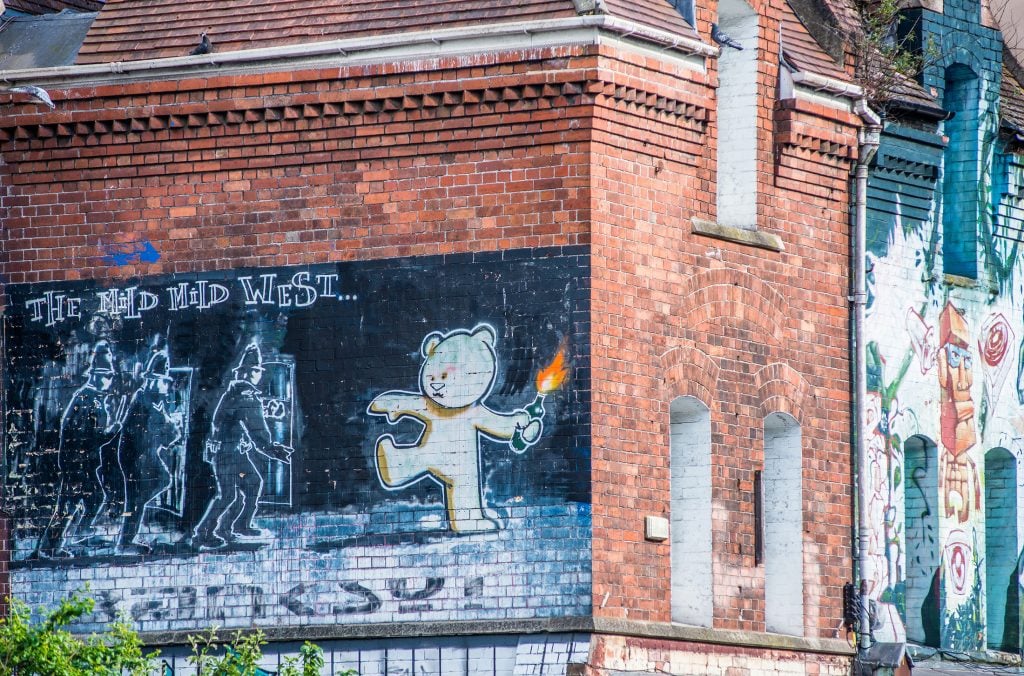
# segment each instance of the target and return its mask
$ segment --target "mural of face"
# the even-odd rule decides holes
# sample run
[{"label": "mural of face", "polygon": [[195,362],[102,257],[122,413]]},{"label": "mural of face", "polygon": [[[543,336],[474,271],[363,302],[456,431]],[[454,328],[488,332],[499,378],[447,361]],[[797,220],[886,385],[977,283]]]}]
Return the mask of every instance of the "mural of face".
[{"label": "mural of face", "polygon": [[489,393],[494,381],[496,372],[496,359],[493,347],[495,339],[491,328],[483,325],[470,333],[466,332],[445,336],[437,332],[427,335],[422,346],[423,362],[420,373],[421,391],[435,404],[444,408],[455,409],[470,406],[480,401]]},{"label": "mural of face", "polygon": [[941,390],[941,410],[940,414],[941,440],[946,452],[958,457],[976,444],[976,436],[974,417],[974,404],[970,391],[973,384],[973,359],[970,349],[970,337],[968,327],[962,315],[952,304],[947,303],[940,316],[940,349],[938,355],[938,377]]},{"label": "mural of face", "polygon": [[245,379],[252,383],[254,385],[258,385],[262,379],[264,369],[260,368],[254,368],[249,371],[247,376]]},{"label": "mural of face", "polygon": [[977,441],[974,417],[974,404],[970,390],[973,384],[973,359],[970,349],[968,326],[960,312],[948,302],[940,315],[940,348],[938,356],[938,376],[941,389],[940,416],[941,439],[943,447],[942,463],[942,482],[946,516],[955,516],[961,524],[969,518],[973,493],[975,506],[980,503],[980,487],[976,469],[972,460],[966,453]]}]

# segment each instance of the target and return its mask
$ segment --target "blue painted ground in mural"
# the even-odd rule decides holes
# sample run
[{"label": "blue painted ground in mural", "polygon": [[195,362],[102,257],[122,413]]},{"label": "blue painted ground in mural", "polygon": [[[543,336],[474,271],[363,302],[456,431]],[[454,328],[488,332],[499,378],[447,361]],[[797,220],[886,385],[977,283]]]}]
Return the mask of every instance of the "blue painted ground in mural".
[{"label": "blue painted ground in mural", "polygon": [[[472,619],[497,620],[589,615],[590,551],[579,544],[589,540],[590,517],[587,505],[506,506],[512,517],[509,528],[471,535],[451,535],[437,518],[424,514],[423,505],[397,504],[389,514],[310,514],[259,519],[258,524],[281,535],[264,547],[203,553],[195,559],[172,555],[108,560],[105,566],[15,567],[11,584],[25,592],[20,596],[34,606],[51,604],[56,593],[87,586],[98,602],[92,621],[79,627],[82,632],[97,631],[120,614],[132,618],[143,631],[193,630],[198,626],[234,627]],[[339,540],[324,539],[323,535],[339,535]],[[401,530],[410,524],[422,530]]]}]

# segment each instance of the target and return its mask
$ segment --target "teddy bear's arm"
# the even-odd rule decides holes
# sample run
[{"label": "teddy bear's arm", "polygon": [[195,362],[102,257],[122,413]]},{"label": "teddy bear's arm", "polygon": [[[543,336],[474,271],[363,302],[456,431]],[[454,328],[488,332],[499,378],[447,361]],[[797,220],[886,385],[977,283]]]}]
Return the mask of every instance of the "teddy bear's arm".
[{"label": "teddy bear's arm", "polygon": [[368,410],[370,414],[385,415],[392,424],[402,417],[407,416],[413,417],[423,422],[427,422],[426,407],[423,395],[416,393],[397,391],[388,391],[377,396],[371,403]]},{"label": "teddy bear's arm", "polygon": [[522,428],[529,424],[530,420],[529,415],[523,410],[517,410],[510,413],[500,413],[481,406],[474,420],[476,428],[481,432],[495,439],[504,440],[511,439],[515,433],[517,428]]}]

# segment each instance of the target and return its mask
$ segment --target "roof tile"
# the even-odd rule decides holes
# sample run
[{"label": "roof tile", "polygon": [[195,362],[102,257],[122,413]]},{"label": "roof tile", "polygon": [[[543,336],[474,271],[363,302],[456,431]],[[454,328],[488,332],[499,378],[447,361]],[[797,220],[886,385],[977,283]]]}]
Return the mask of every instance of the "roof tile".
[{"label": "roof tile", "polygon": [[5,5],[8,9],[27,14],[36,15],[54,13],[58,13],[66,9],[83,12],[97,12],[103,5],[103,0],[6,0]]},{"label": "roof tile", "polygon": [[671,33],[692,37],[697,37],[697,33],[668,0],[603,0],[608,14],[632,21]]},{"label": "roof tile", "polygon": [[1024,131],[1024,88],[1008,66],[1004,65],[1003,69],[1000,96],[1000,114],[1004,122],[1008,123],[1017,130]]},{"label": "roof tile", "polygon": [[[514,2],[496,2],[492,0],[422,0],[400,3],[377,0],[327,0],[314,5],[296,0],[203,0],[187,3],[155,3],[150,0],[107,0],[79,53],[78,64],[185,56],[197,45],[200,33],[207,32],[217,51],[235,51],[310,42],[519,21],[544,20],[577,16],[574,0],[518,0]],[[607,14],[679,35],[696,38],[697,34],[668,0],[603,0],[600,6]],[[56,0],[20,0],[24,2],[50,2]],[[93,2],[99,0],[71,0],[77,2]]]},{"label": "roof tile", "polygon": [[296,0],[203,0],[187,3],[154,3],[149,0],[108,0],[93,25],[79,53],[78,64],[185,56],[198,42],[200,33],[207,32],[218,51],[232,51],[384,34],[491,24],[499,22],[553,19],[576,16],[573,0],[520,0],[510,3],[476,0],[423,0],[401,3],[372,0],[326,0],[314,5]]},{"label": "roof tile", "polygon": [[783,54],[788,62],[801,71],[813,73],[835,79],[848,80],[849,76],[845,72],[822,48],[812,36],[790,8],[786,5],[781,25],[782,43]]}]

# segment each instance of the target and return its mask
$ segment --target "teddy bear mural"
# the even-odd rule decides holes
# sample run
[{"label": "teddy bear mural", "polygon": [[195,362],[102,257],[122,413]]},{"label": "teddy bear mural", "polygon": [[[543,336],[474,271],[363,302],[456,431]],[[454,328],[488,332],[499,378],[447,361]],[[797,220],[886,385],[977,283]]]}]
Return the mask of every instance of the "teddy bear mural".
[{"label": "teddy bear mural", "polygon": [[522,453],[537,442],[542,432],[541,416],[519,409],[506,413],[495,411],[484,404],[494,385],[496,373],[495,331],[482,323],[471,330],[459,329],[446,333],[432,332],[425,337],[421,346],[422,361],[418,392],[390,391],[378,395],[369,406],[368,414],[385,416],[393,426],[408,417],[423,426],[419,438],[413,443],[401,444],[390,434],[381,435],[376,442],[376,466],[381,485],[390,490],[400,490],[427,478],[442,486],[449,530],[461,533],[497,530],[499,526],[496,513],[484,504],[480,457],[481,435],[497,441],[507,441],[512,452]]}]

